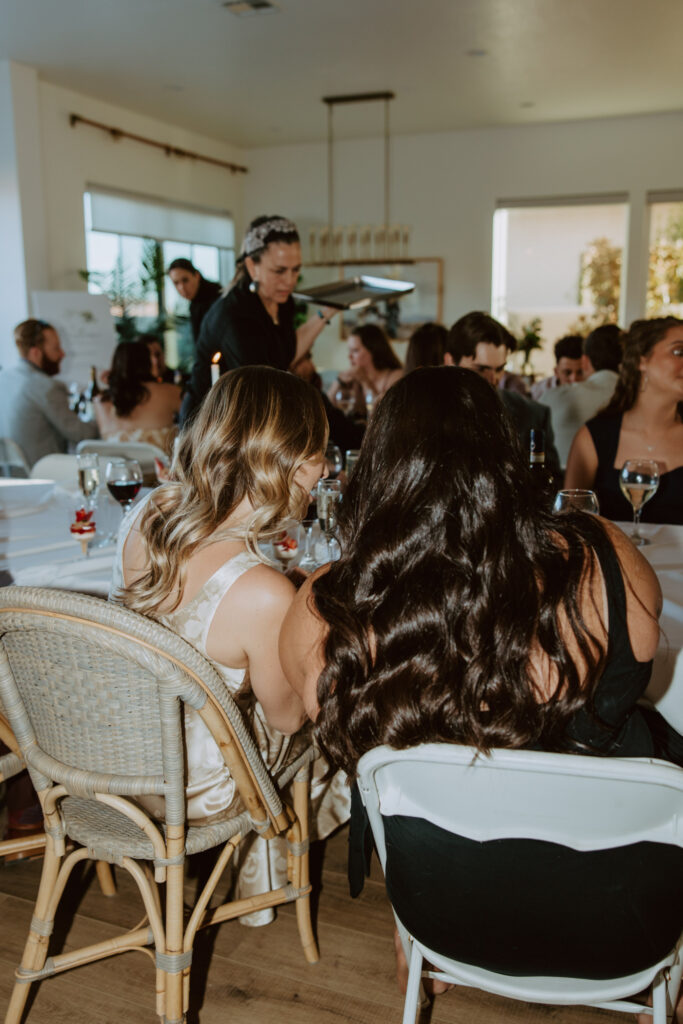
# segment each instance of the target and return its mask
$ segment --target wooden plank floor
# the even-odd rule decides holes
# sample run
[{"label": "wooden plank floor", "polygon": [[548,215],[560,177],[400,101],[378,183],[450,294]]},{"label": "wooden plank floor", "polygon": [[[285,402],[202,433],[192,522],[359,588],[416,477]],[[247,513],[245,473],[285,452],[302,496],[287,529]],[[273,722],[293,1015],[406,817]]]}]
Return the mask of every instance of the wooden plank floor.
[{"label": "wooden plank floor", "polygon": [[[232,921],[200,934],[193,964],[193,994],[190,1021],[205,1024],[381,1024],[401,1021],[402,999],[395,984],[391,915],[380,874],[376,869],[359,900],[350,900],[346,880],[346,830],[342,830],[325,845],[317,923],[322,962],[313,966],[306,964],[299,945],[293,907],[280,908],[276,922],[263,928],[249,928]],[[153,963],[147,956],[132,952],[70,971],[33,987],[28,1022],[34,1024],[155,1024]],[[134,927],[143,915],[134,885],[125,872],[117,871],[118,896],[103,898],[91,871],[68,888],[68,908],[58,919],[53,945],[65,948],[106,939],[122,927]],[[552,1022],[556,1024],[612,1024],[630,1019],[621,1014],[577,1008],[562,1009],[518,1003],[459,987],[437,998],[430,1014],[423,1012],[421,1024],[431,1019],[432,1024],[507,1024]],[[30,921],[41,864],[24,862],[0,868],[0,1005],[5,1009]]]}]

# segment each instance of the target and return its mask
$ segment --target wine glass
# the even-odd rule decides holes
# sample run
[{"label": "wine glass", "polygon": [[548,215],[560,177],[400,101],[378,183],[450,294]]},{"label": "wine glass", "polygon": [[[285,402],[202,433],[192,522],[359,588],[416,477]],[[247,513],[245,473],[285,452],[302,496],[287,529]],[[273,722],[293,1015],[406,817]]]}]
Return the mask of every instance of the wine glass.
[{"label": "wine glass", "polygon": [[326,449],[325,454],[325,459],[328,472],[329,478],[335,479],[343,469],[343,462],[341,450],[337,445],[329,444]]},{"label": "wine glass", "polygon": [[341,482],[337,480],[322,479],[318,482],[317,495],[317,511],[319,523],[327,541],[330,561],[339,556],[333,553],[333,546],[337,543],[334,535],[338,521],[338,508],[342,498]]},{"label": "wine glass", "polygon": [[77,454],[78,483],[88,509],[92,511],[97,507],[97,500],[100,484],[100,474],[99,459],[96,453]]},{"label": "wine glass", "polygon": [[352,385],[340,382],[335,394],[335,404],[346,416],[354,409],[355,402]]},{"label": "wine glass", "polygon": [[124,515],[132,505],[141,488],[143,479],[141,468],[137,460],[119,458],[109,460],[106,471],[106,483],[111,496],[120,504]]},{"label": "wine glass", "polygon": [[643,506],[651,499],[656,492],[659,484],[659,470],[658,463],[651,459],[632,459],[625,462],[620,474],[619,484],[622,492],[633,508],[633,531],[631,535],[632,542],[637,546],[647,545],[651,542],[639,533],[640,519]]},{"label": "wine glass", "polygon": [[566,511],[570,509],[577,509],[594,514],[599,514],[599,504],[596,494],[592,490],[580,489],[564,489],[557,492],[553,508],[553,512],[559,512]]}]

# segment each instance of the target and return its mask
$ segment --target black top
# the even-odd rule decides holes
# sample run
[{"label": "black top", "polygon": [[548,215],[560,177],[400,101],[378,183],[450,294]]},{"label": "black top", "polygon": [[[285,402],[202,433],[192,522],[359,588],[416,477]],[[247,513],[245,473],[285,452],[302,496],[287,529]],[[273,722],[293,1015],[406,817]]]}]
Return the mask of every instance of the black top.
[{"label": "black top", "polygon": [[265,365],[284,370],[288,369],[296,354],[296,333],[294,327],[294,303],[291,297],[279,307],[278,324],[274,323],[257,294],[249,291],[249,280],[241,278],[225,296],[214,303],[203,321],[197,347],[196,359],[180,413],[181,425],[185,423],[199,405],[211,386],[211,359],[218,350],[221,354],[220,367],[221,373],[246,365]]},{"label": "black top", "polygon": [[200,283],[196,294],[190,303],[190,316],[193,339],[196,345],[199,338],[201,325],[206,314],[214,303],[219,299],[222,289],[220,284],[204,279],[200,274]]},{"label": "black top", "polygon": [[[621,492],[619,485],[620,470],[614,465],[618,447],[622,421],[622,415],[597,415],[586,423],[598,456],[598,466],[593,487],[599,501],[601,515],[612,520],[629,521],[633,518],[633,508]],[[657,492],[643,507],[641,518],[643,522],[676,524],[683,525],[683,466],[661,475]]]},{"label": "black top", "polygon": [[[431,948],[460,960],[511,975],[549,975],[604,978],[639,970],[665,956],[680,933],[683,916],[683,850],[666,844],[640,843],[605,850],[579,851],[553,843],[518,838],[479,842],[447,831],[423,819],[397,815],[384,818],[387,850],[386,884],[393,907],[407,929]],[[576,752],[629,757],[661,757],[683,765],[683,739],[656,713],[635,705],[649,681],[651,662],[639,663],[633,654],[626,621],[626,596],[622,572],[612,545],[606,537],[594,545],[605,580],[609,621],[607,663],[594,695],[594,713],[584,707],[569,721],[568,738]],[[358,892],[362,869],[358,862],[365,854],[360,813],[364,811],[357,796],[352,803],[352,835],[350,839],[350,879]]]}]

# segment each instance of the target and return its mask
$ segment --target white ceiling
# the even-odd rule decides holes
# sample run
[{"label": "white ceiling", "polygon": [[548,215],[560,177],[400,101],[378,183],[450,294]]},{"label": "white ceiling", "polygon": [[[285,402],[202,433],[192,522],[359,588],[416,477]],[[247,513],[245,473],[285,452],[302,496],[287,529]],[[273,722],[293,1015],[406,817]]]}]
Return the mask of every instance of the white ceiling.
[{"label": "white ceiling", "polygon": [[[391,124],[393,134],[577,119],[683,109],[680,47],[683,36],[683,4],[678,0],[278,0],[278,13],[238,18],[226,11],[219,0],[0,0],[0,56],[37,67],[42,79],[244,147],[320,140],[326,137],[326,111],[321,96],[393,89]],[[383,129],[380,104],[335,108],[335,138],[375,134]]]}]

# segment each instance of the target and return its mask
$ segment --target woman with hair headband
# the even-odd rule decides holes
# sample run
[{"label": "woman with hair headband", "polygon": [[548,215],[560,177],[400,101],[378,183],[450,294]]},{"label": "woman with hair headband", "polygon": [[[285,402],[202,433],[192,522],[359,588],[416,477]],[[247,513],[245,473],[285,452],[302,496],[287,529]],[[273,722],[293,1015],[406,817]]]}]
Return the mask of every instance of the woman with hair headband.
[{"label": "woman with hair headband", "polygon": [[[284,670],[316,724],[315,735],[329,762],[354,776],[360,756],[382,743],[400,749],[427,742],[467,743],[485,755],[493,747],[521,748],[611,756],[664,757],[683,765],[683,739],[656,713],[636,705],[648,682],[659,635],[660,589],[652,568],[615,525],[577,510],[555,516],[540,504],[517,440],[498,395],[485,380],[468,370],[445,367],[414,370],[388,390],[373,416],[340,513],[341,558],[303,584],[283,625],[280,648]],[[452,957],[513,974],[612,977],[655,962],[675,945],[683,919],[683,849],[650,843],[591,853],[518,839],[475,844],[417,819],[386,820],[389,892],[402,920],[424,943]]]},{"label": "woman with hair headband", "polygon": [[619,488],[620,469],[628,459],[652,459],[658,462],[660,474],[657,492],[642,508],[643,522],[683,524],[683,321],[674,317],[634,321],[624,337],[624,352],[619,377],[613,397],[605,409],[585,424],[577,433],[568,456],[565,486],[572,488],[591,488],[597,493],[602,514],[611,519],[630,521],[633,510]]},{"label": "woman with hair headband", "polygon": [[337,310],[323,307],[304,324],[295,329],[293,293],[301,270],[302,260],[298,230],[294,222],[279,216],[261,216],[252,221],[244,237],[235,275],[230,290],[212,306],[203,321],[197,345],[196,359],[181,411],[181,425],[191,416],[211,386],[211,363],[215,354],[220,353],[220,373],[240,366],[260,364],[286,370],[306,353]]},{"label": "woman with hair headband", "polygon": [[[211,661],[241,708],[267,765],[277,772],[310,737],[305,733],[293,737],[304,721],[303,705],[282,673],[278,655],[278,631],[296,592],[291,582],[269,564],[257,545],[260,536],[276,533],[288,518],[304,516],[311,489],[324,472],[327,426],[320,394],[295,376],[265,367],[247,367],[227,373],[211,390],[192,424],[182,435],[172,468],[173,479],[155,490],[141,507],[134,507],[123,524],[117,553],[113,595],[128,607],[156,619],[186,639]],[[208,823],[229,816],[237,794],[220,752],[199,715],[186,706],[185,723],[188,765],[187,794],[189,822]],[[348,796],[340,779],[329,783],[313,779],[314,799],[321,803],[311,827],[320,839],[348,817]],[[258,838],[243,864],[245,879],[262,881],[277,871],[269,862],[267,845]],[[151,813],[163,812],[154,797],[144,801]],[[246,881],[239,890],[249,895]]]}]

